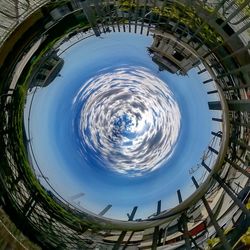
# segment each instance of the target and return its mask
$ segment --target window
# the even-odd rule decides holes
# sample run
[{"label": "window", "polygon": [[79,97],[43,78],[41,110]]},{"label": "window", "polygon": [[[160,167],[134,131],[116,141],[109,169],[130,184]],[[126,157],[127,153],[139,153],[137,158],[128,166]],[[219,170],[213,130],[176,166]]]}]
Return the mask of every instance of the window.
[{"label": "window", "polygon": [[173,57],[179,61],[181,61],[185,58],[182,54],[177,51],[174,51],[172,55]]}]

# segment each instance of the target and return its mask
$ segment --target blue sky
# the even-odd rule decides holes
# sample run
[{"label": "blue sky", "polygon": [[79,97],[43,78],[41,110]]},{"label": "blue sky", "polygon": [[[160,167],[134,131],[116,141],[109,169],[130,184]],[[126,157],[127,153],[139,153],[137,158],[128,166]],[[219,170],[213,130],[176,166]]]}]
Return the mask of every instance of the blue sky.
[{"label": "blue sky", "polygon": [[[196,69],[191,70],[188,76],[178,76],[165,71],[159,72],[158,67],[152,61],[146,50],[152,42],[152,37],[129,33],[109,33],[99,38],[93,37],[83,40],[66,50],[61,56],[64,60],[64,65],[59,76],[48,86],[44,88],[37,88],[32,104],[29,125],[30,141],[36,161],[42,171],[57,192],[67,200],[72,196],[78,193],[86,193],[83,197],[77,200],[85,208],[98,214],[108,203],[114,206],[105,216],[126,220],[126,214],[135,206],[140,206],[135,218],[145,218],[155,212],[158,200],[162,200],[162,210],[169,209],[177,204],[176,190],[180,188],[184,199],[194,191],[188,170],[199,162],[203,153],[211,139],[211,131],[212,127],[211,116],[207,106],[208,97],[200,76],[196,74]],[[124,65],[145,68],[162,81],[173,93],[181,114],[181,126],[176,146],[170,158],[164,165],[150,173],[137,177],[131,177],[112,172],[104,168],[99,168],[85,160],[85,156],[80,154],[75,131],[71,128],[76,114],[72,112],[73,100],[81,88],[89,79],[105,68],[115,67],[119,68]],[[28,95],[25,113],[25,125],[27,131],[28,125],[28,113],[32,92]],[[45,187],[49,189],[42,179],[41,180]],[[34,168],[37,169],[34,163],[33,159]]]}]

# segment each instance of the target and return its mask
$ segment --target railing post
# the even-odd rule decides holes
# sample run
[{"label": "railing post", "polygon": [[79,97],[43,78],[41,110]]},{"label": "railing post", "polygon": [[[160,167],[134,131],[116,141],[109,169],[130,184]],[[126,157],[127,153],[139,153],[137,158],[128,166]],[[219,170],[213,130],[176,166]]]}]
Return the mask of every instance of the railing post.
[{"label": "railing post", "polygon": [[[213,213],[205,197],[204,196],[201,198],[204,205],[208,214],[215,229],[222,243],[223,247],[223,249],[227,250],[231,250],[232,249],[228,242],[227,242],[226,238]],[[199,186],[195,178],[192,175],[192,180],[194,184],[197,189],[199,188]]]},{"label": "railing post", "polygon": [[222,109],[220,101],[210,101],[212,102],[208,102],[209,109],[212,110],[221,110]]},{"label": "railing post", "polygon": [[102,216],[113,206],[110,204],[106,206],[99,214],[101,216]]},{"label": "railing post", "polygon": [[[159,226],[156,226],[154,230],[153,237],[152,250],[156,250],[157,248],[158,241],[159,235]],[[162,200],[158,201],[157,206],[157,210],[156,215],[159,215],[161,211],[161,201]]]},{"label": "railing post", "polygon": [[[234,202],[245,214],[249,219],[250,217],[250,212],[246,207],[241,201],[242,200],[238,199],[232,191],[227,185],[220,177],[218,174],[214,173],[212,176],[220,185],[224,190],[230,197]],[[211,172],[211,169],[206,165],[204,161],[202,162],[202,166],[204,166],[208,172]]]},{"label": "railing post", "polygon": [[239,7],[240,8],[238,8],[231,14],[230,14],[228,18],[227,17],[225,21],[224,19],[224,22],[220,25],[223,27],[229,22],[238,14],[248,5],[250,1],[248,0],[244,1]]},{"label": "railing post", "polygon": [[[192,250],[191,245],[188,229],[187,223],[187,219],[186,212],[182,213],[182,214],[180,218],[180,222],[183,226],[184,232],[183,231],[183,235],[185,242],[185,246],[186,248],[184,249],[191,250],[191,248]],[[177,194],[179,202],[180,203],[182,203],[182,198],[180,190],[177,190]]]},{"label": "railing post", "polygon": [[[119,237],[112,250],[119,250],[120,247],[123,241],[125,236],[126,236],[127,231],[122,231]],[[128,221],[132,221],[134,217],[138,207],[136,206],[135,206],[132,211],[130,215],[128,215]]]}]

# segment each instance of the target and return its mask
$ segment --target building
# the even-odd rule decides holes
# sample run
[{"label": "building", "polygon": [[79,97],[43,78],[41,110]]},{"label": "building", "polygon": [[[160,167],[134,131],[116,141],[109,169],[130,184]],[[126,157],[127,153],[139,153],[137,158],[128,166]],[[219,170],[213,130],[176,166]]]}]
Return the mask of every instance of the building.
[{"label": "building", "polygon": [[[212,121],[222,124],[225,129],[224,133],[211,132],[226,145],[222,154],[211,147],[209,149],[213,154],[218,155],[219,161],[216,169],[210,169],[203,161],[201,165],[210,173],[211,179],[206,183],[206,188],[201,189],[195,178],[192,178],[194,185],[200,192],[191,199],[182,201],[181,192],[176,190],[180,203],[174,210],[162,211],[160,202],[156,203],[157,210],[151,219],[143,220],[134,219],[137,207],[128,212],[128,221],[115,221],[102,217],[109,207],[105,208],[103,213],[96,215],[76,211],[70,207],[64,208],[53,195],[49,195],[32,176],[25,157],[25,151],[22,151],[22,133],[19,109],[22,101],[20,97],[21,88],[19,83],[10,89],[10,82],[20,59],[24,53],[32,52],[31,43],[38,33],[43,31],[38,24],[48,21],[44,9],[50,1],[31,0],[27,1],[15,0],[1,1],[0,26],[0,92],[1,96],[0,135],[1,160],[0,175],[0,204],[18,228],[44,249],[165,249],[169,246],[179,249],[202,249],[208,246],[209,239],[219,249],[232,249],[234,243],[239,245],[244,243],[233,241],[245,233],[250,224],[249,203],[249,168],[250,154],[249,121],[250,117],[249,82],[249,40],[250,17],[245,14],[249,12],[249,1],[165,1],[168,16],[157,15],[163,8],[163,1],[155,1],[155,8],[147,12],[147,1],[139,1],[140,5],[129,8],[126,25],[133,23],[139,33],[142,27],[156,27],[169,24],[167,31],[156,30],[154,34],[154,42],[149,49],[153,56],[152,59],[164,70],[179,74],[186,75],[196,62],[195,58],[188,48],[195,50],[208,67],[199,69],[198,74],[204,74],[208,70],[214,75],[214,79],[204,80],[203,85],[216,80],[218,89],[208,92],[208,96],[219,92],[224,102],[208,102],[210,110],[219,110],[224,114],[223,118],[213,116]],[[123,24],[119,22],[119,1],[72,1],[73,8],[83,8],[77,2],[91,3],[91,8],[85,14],[94,31],[99,35],[99,26],[111,27],[114,32],[119,31]],[[63,65],[63,61],[54,54],[42,67],[40,73],[35,76],[41,86],[49,85]],[[215,34],[223,38],[222,42],[212,46],[202,39],[207,33],[207,23],[212,27],[208,34]],[[185,27],[181,22],[185,14],[191,18],[194,14],[189,12],[195,7],[195,21],[199,17],[206,21],[195,27],[187,22]],[[59,22],[71,9],[67,7],[67,11],[52,10],[53,19]],[[97,14],[99,4],[106,4],[102,10],[107,10],[108,19]],[[184,42],[191,47],[183,46]],[[53,1],[56,6],[59,1]],[[112,7],[112,13],[108,12]]]},{"label": "building", "polygon": [[30,87],[31,88],[34,86],[38,86],[45,87],[49,85],[57,76],[60,76],[59,73],[61,70],[64,64],[64,60],[57,55],[57,51],[54,51],[47,55],[47,59],[39,65],[39,67],[31,82]]},{"label": "building", "polygon": [[152,60],[159,65],[159,70],[166,70],[174,74],[187,75],[188,71],[193,68],[197,61],[197,57],[189,51],[177,41],[174,37],[163,31],[157,30],[153,30],[154,35],[154,39],[153,43],[150,48],[147,48],[152,56]]}]

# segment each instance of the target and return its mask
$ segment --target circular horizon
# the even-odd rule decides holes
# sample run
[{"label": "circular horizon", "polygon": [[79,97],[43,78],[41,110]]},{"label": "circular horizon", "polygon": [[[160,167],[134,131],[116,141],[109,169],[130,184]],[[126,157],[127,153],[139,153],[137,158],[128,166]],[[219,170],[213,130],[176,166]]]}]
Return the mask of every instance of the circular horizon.
[{"label": "circular horizon", "polygon": [[71,112],[75,115],[73,136],[79,144],[78,148],[83,157],[88,161],[90,165],[97,166],[131,177],[139,176],[155,170],[167,162],[174,150],[179,134],[181,118],[179,109],[173,94],[168,88],[166,84],[150,71],[143,67],[130,66],[126,65],[118,68],[106,68],[84,83],[74,99]]},{"label": "circular horizon", "polygon": [[[111,218],[126,219],[126,213],[135,206],[140,206],[136,216],[143,218],[150,216],[155,212],[156,202],[161,199],[164,204],[163,209],[168,209],[178,204],[176,193],[176,189],[183,189],[183,198],[190,196],[195,190],[189,179],[189,169],[199,162],[211,139],[211,116],[207,103],[207,97],[196,69],[191,69],[187,76],[178,76],[165,71],[159,71],[158,67],[152,60],[147,51],[152,42],[152,37],[128,33],[102,34],[102,38],[91,37],[74,44],[74,39],[61,45],[56,54],[63,62],[63,66],[58,76],[47,86],[42,87],[35,84],[28,94],[25,110],[25,129],[30,141],[28,147],[32,164],[39,179],[39,170],[48,179],[51,186],[47,185],[46,180],[40,179],[41,184],[50,191],[51,187],[67,201],[79,207],[83,207],[98,214],[107,204],[112,204],[113,208],[104,215]],[[71,199],[74,195],[80,193],[85,194],[76,200]],[[202,127],[202,133],[196,132]]]}]

